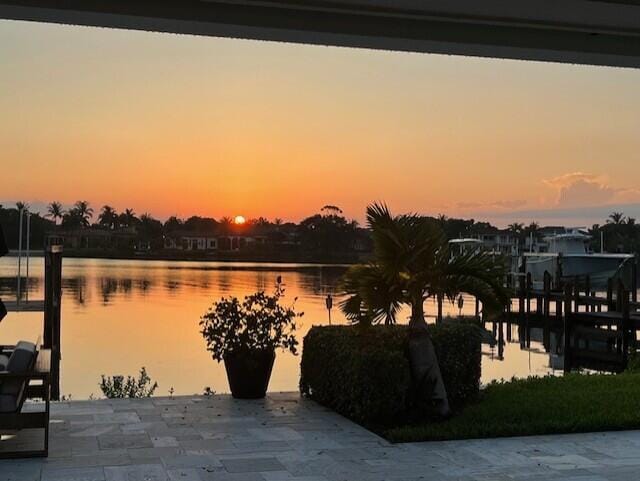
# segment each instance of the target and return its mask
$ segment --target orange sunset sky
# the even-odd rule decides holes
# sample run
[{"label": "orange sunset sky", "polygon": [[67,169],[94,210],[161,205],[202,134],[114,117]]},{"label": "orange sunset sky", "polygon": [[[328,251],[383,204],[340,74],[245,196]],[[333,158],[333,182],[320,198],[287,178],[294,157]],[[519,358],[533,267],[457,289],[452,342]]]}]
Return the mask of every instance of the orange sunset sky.
[{"label": "orange sunset sky", "polygon": [[347,216],[362,220],[366,203],[382,198],[395,210],[489,219],[501,225],[513,221],[602,222],[604,213],[620,206],[629,215],[640,212],[640,70],[620,69],[362,50],[0,21],[0,204],[24,200],[36,207],[55,199],[67,204],[86,198],[97,209],[105,203],[155,215],[262,216],[297,221],[329,203],[341,206]]}]

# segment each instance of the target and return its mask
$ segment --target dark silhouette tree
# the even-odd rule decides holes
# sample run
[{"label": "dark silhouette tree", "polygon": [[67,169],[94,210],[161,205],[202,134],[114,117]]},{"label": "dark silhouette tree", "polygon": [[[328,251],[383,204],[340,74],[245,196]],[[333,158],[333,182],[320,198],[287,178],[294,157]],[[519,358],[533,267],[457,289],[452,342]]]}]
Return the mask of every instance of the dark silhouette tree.
[{"label": "dark silhouette tree", "polygon": [[607,220],[607,223],[610,223],[616,225],[620,225],[624,223],[626,218],[622,212],[612,212]]},{"label": "dark silhouette tree", "polygon": [[90,224],[90,220],[93,216],[93,210],[90,206],[89,201],[77,201],[74,205],[73,209],[78,217],[82,226],[87,228]]},{"label": "dark silhouette tree", "polygon": [[62,220],[64,215],[64,211],[61,203],[57,201],[52,201],[47,207],[47,212],[46,217],[51,218],[57,226],[58,220]]},{"label": "dark silhouette tree", "polygon": [[138,223],[139,219],[137,218],[133,209],[128,208],[123,211],[119,216],[119,222],[121,227],[133,227]]},{"label": "dark silhouette tree", "polygon": [[108,205],[104,205],[98,218],[100,226],[110,229],[115,229],[118,225],[118,215],[115,209]]},{"label": "dark silhouette tree", "polygon": [[164,225],[164,229],[166,233],[178,231],[184,227],[184,222],[176,216],[172,216],[168,218]]}]

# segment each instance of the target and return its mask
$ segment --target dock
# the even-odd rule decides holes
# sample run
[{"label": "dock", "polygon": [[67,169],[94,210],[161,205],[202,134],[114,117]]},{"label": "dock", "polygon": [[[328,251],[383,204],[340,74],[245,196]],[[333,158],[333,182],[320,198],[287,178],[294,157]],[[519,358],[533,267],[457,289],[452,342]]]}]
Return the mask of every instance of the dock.
[{"label": "dock", "polygon": [[530,347],[530,329],[537,328],[543,329],[543,346],[548,353],[551,349],[550,340],[552,333],[562,342],[556,348],[564,357],[564,371],[569,372],[574,369],[592,369],[601,371],[620,372],[626,368],[630,355],[638,351],[637,333],[640,329],[640,303],[637,298],[637,272],[634,262],[631,279],[626,283],[620,278],[613,277],[607,280],[606,293],[596,291],[592,287],[589,276],[576,276],[555,281],[549,272],[544,272],[543,289],[534,289],[530,273],[521,272],[513,289],[514,296],[500,319],[495,320],[502,335],[502,324],[519,326],[522,347]]}]

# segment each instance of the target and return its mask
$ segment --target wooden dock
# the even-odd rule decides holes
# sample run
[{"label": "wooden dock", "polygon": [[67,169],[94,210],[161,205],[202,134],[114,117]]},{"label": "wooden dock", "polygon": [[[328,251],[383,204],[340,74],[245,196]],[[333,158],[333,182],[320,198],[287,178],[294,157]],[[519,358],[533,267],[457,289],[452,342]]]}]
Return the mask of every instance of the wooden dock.
[{"label": "wooden dock", "polygon": [[517,310],[506,309],[500,323],[517,324],[521,332],[521,344],[530,348],[530,328],[542,328],[544,349],[549,350],[549,339],[552,332],[562,339],[561,350],[564,357],[564,371],[568,372],[576,368],[584,368],[618,372],[625,370],[630,354],[637,352],[637,333],[640,329],[640,304],[637,299],[637,273],[634,266],[632,280],[626,285],[618,278],[608,279],[606,295],[599,295],[593,290],[588,276],[569,278],[554,286],[551,274],[545,271],[543,289],[534,289],[530,273],[521,272],[514,293]]},{"label": "wooden dock", "polygon": [[44,300],[30,300],[28,301],[4,301],[4,304],[8,312],[44,312],[45,303]]}]

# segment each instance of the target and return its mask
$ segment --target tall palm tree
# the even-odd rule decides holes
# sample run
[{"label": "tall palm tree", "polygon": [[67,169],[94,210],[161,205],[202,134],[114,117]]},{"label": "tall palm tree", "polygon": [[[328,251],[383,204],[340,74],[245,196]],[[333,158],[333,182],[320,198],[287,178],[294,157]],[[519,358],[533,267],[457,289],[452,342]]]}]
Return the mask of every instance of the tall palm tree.
[{"label": "tall palm tree", "polygon": [[448,241],[437,221],[415,215],[393,216],[384,204],[372,204],[367,209],[367,219],[374,245],[374,259],[367,264],[350,267],[341,284],[347,297],[340,307],[352,322],[365,323],[384,322],[389,325],[395,322],[397,312],[403,304],[411,307],[409,350],[414,377],[424,389],[423,396],[439,401],[442,414],[448,412],[448,401],[424,313],[424,302],[428,297],[445,298],[453,301],[461,291],[477,296],[488,307],[505,305],[509,295],[503,285],[505,271],[503,262],[498,262],[488,253],[476,251],[454,256],[450,253]]},{"label": "tall palm tree", "polygon": [[524,224],[515,222],[509,225],[508,228],[511,233],[517,235],[521,234],[524,228]]},{"label": "tall palm tree", "polygon": [[87,227],[90,225],[90,220],[93,216],[94,211],[90,206],[89,201],[77,201],[74,205],[73,209],[80,220],[82,226]]},{"label": "tall palm tree", "polygon": [[24,209],[28,209],[28,205],[25,202],[19,201],[17,202],[16,203],[16,209],[19,211]]},{"label": "tall palm tree", "polygon": [[64,211],[61,203],[57,201],[53,201],[48,205],[46,217],[48,217],[52,219],[57,226],[58,223],[58,219],[62,219],[64,215]]},{"label": "tall palm tree", "polygon": [[621,212],[612,212],[607,220],[607,223],[611,223],[615,225],[619,225],[624,223],[625,221],[625,217],[623,213]]},{"label": "tall palm tree", "polygon": [[100,225],[109,229],[113,229],[117,226],[118,214],[114,208],[108,205],[104,205],[101,210],[101,212],[98,217],[98,220]]},{"label": "tall palm tree", "polygon": [[127,227],[131,227],[135,225],[138,220],[133,209],[126,208],[124,211],[120,216],[120,222],[122,226]]}]

